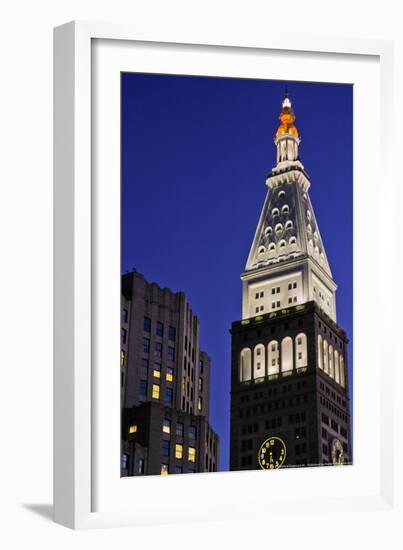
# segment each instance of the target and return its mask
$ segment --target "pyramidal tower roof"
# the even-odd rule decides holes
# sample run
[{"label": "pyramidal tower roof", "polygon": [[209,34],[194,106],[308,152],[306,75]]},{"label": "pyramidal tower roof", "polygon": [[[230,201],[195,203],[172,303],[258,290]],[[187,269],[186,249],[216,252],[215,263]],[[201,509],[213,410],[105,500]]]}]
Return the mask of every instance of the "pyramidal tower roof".
[{"label": "pyramidal tower roof", "polygon": [[314,211],[309,197],[310,179],[299,157],[300,134],[295,124],[296,119],[291,100],[286,92],[283,101],[277,129],[274,139],[277,155],[276,164],[266,179],[268,190],[242,277],[243,287],[242,315],[244,319],[267,313],[275,315],[277,310],[299,306],[310,301],[316,301],[320,308],[332,319],[336,322],[336,306],[335,293],[337,286],[334,282]]},{"label": "pyramidal tower roof", "polygon": [[268,176],[266,182],[268,190],[244,271],[258,270],[303,258],[311,258],[330,278],[332,276],[322,239],[308,192],[310,185],[309,177],[299,159],[298,151],[300,140],[298,131],[294,124],[295,118],[291,101],[286,92],[282,105],[282,110],[279,117],[280,123],[275,136],[275,144],[277,148],[277,163]]}]

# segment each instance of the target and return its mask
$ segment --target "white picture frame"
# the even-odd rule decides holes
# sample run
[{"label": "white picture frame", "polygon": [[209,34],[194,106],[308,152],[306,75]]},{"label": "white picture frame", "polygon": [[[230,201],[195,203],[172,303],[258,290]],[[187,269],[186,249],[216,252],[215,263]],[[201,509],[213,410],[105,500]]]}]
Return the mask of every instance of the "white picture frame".
[{"label": "white picture frame", "polygon": [[[385,314],[392,309],[387,291],[393,283],[393,269],[382,268],[384,258],[393,258],[393,238],[387,233],[388,205],[394,204],[394,182],[388,175],[392,152],[389,112],[393,104],[393,42],[384,41],[275,34],[257,36],[251,31],[233,37],[228,29],[218,37],[207,31],[201,36],[187,36],[186,31],[154,36],[152,31],[122,24],[72,22],[55,29],[54,49],[55,71],[55,246],[54,499],[55,521],[75,529],[170,522],[199,520],[236,519],[265,516],[265,508],[276,502],[274,514],[297,514],[303,503],[304,513],[315,514],[325,506],[327,510],[388,511],[393,514],[397,488],[394,455],[396,440],[393,418],[397,414],[391,388],[397,361],[394,347],[381,347],[380,343],[388,328],[383,325],[373,329],[365,306],[369,294]],[[120,106],[115,82],[121,70],[143,71],[276,78],[327,81],[346,81],[354,83],[354,179],[355,311],[355,355],[361,354],[354,373],[355,393],[354,438],[355,466],[343,468],[316,468],[270,472],[270,491],[265,491],[267,472],[237,472],[197,475],[119,479],[119,375],[114,383],[114,359],[119,348],[120,257],[119,252],[119,141],[117,132]],[[382,186],[382,204],[372,193],[379,182],[381,165],[383,178],[392,184]],[[381,363],[389,366],[387,383],[379,376]],[[368,250],[367,228],[371,228],[373,249]],[[370,369],[371,377],[366,377],[360,362]],[[367,273],[368,262],[375,262],[377,266]],[[158,491],[158,502],[149,496]],[[371,166],[364,161],[369,155]],[[379,214],[374,224],[374,212]]]}]

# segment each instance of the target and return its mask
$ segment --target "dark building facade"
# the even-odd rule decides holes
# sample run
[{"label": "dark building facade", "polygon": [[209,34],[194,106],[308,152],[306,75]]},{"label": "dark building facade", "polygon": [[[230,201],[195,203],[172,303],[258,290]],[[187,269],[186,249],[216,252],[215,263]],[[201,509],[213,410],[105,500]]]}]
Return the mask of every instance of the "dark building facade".
[{"label": "dark building facade", "polygon": [[121,366],[122,440],[122,465],[121,472],[123,476],[202,472],[218,471],[219,461],[219,444],[218,437],[209,425],[210,379],[211,365],[209,355],[199,349],[199,320],[193,313],[183,292],[175,293],[154,283],[149,284],[139,273],[128,273],[122,277]]},{"label": "dark building facade", "polygon": [[347,362],[347,335],[336,321],[336,289],[308,192],[310,185],[309,177],[298,157],[299,137],[290,100],[286,94],[275,139],[277,150],[277,164],[266,180],[268,191],[242,279],[243,283],[243,303],[242,320],[232,323],[230,470],[352,463]]}]

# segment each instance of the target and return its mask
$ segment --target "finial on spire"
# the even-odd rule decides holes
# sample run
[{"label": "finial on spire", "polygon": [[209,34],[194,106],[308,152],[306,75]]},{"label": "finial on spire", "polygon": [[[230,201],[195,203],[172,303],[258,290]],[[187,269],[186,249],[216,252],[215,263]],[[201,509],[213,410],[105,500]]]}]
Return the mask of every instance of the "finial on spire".
[{"label": "finial on spire", "polygon": [[295,116],[292,108],[292,104],[288,92],[288,87],[286,84],[285,89],[284,98],[282,102],[282,111],[279,117],[281,123],[276,132],[276,137],[287,134],[291,135],[298,138],[298,132],[294,124]]},{"label": "finial on spire", "polygon": [[284,98],[282,104],[283,109],[290,109],[291,111],[292,106],[291,102],[289,98],[288,90],[288,86],[286,84],[285,87]]}]

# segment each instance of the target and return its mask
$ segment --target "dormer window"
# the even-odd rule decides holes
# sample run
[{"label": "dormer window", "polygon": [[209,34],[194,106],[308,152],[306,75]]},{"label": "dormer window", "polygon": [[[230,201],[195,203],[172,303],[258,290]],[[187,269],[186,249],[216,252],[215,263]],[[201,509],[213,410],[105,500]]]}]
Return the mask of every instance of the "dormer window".
[{"label": "dormer window", "polygon": [[277,234],[281,232],[282,232],[283,228],[282,224],[277,224],[275,227],[275,231]]},{"label": "dormer window", "polygon": [[265,235],[268,236],[270,236],[272,233],[272,227],[268,226],[269,227],[266,227],[265,231]]},{"label": "dormer window", "polygon": [[289,207],[288,205],[284,205],[282,208],[282,213],[284,214],[289,213]]},{"label": "dormer window", "polygon": [[285,195],[285,191],[281,190],[283,191],[280,191],[278,196],[279,198],[283,198]]},{"label": "dormer window", "polygon": [[296,245],[296,243],[297,241],[295,236],[294,236],[290,238],[289,243],[290,246]]},{"label": "dormer window", "polygon": [[293,226],[293,222],[290,220],[288,220],[285,225],[285,229],[288,230],[286,229],[291,229]]},{"label": "dormer window", "polygon": [[259,255],[261,255],[265,253],[265,248],[266,247],[263,246],[259,247],[258,252]]},{"label": "dormer window", "polygon": [[285,248],[286,244],[286,241],[284,240],[282,240],[279,242],[279,246],[280,250]]},{"label": "dormer window", "polygon": [[272,216],[278,216],[279,214],[279,210],[278,208],[274,208],[272,211]]},{"label": "dormer window", "polygon": [[269,247],[268,248],[269,252],[273,252],[276,248],[275,244],[274,243],[270,243]]}]

